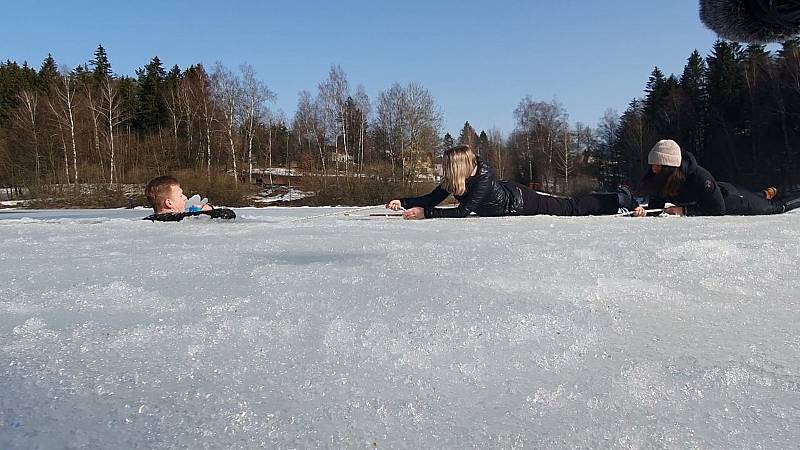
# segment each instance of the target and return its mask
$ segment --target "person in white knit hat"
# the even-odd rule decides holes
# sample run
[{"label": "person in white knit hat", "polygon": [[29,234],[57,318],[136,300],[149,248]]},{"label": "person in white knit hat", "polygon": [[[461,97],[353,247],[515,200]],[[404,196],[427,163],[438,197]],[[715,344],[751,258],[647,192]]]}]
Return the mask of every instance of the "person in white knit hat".
[{"label": "person in white knit hat", "polygon": [[[682,150],[674,140],[661,140],[654,145],[648,156],[649,169],[642,179],[642,186],[650,198],[648,209],[662,209],[668,201],[674,205],[663,210],[666,214],[681,216],[726,215],[755,215],[778,214],[800,207],[800,193],[788,193],[782,196],[773,198],[726,182],[717,182],[710,172],[698,164],[693,154]],[[640,206],[633,211],[636,217],[646,216],[645,210]]]},{"label": "person in white knit hat", "polygon": [[672,167],[680,167],[682,160],[681,149],[675,141],[671,140],[661,140],[654,145],[648,156],[648,164]]}]

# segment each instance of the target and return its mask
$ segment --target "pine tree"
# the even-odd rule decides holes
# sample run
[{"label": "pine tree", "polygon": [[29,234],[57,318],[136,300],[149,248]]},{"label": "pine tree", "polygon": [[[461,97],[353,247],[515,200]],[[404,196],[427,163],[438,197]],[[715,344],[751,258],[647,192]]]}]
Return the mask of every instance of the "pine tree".
[{"label": "pine tree", "polygon": [[178,65],[176,63],[170,70],[166,75],[166,78],[167,82],[177,84],[177,82],[180,78],[181,74],[181,71]]},{"label": "pine tree", "polygon": [[655,67],[650,76],[645,88],[644,110],[649,119],[654,122],[656,118],[658,110],[659,109],[668,89],[664,73],[657,67]]},{"label": "pine tree", "polygon": [[446,150],[450,148],[455,147],[455,142],[451,134],[449,132],[444,135],[442,142],[442,150]]},{"label": "pine tree", "polygon": [[778,52],[774,64],[776,72],[776,80],[773,85],[773,100],[777,110],[777,133],[781,137],[777,148],[781,148],[780,157],[776,158],[781,162],[778,170],[781,174],[782,181],[787,184],[795,184],[800,183],[800,131],[797,118],[800,111],[800,38],[795,38],[784,42]]},{"label": "pine tree", "polygon": [[771,56],[764,45],[752,44],[747,46],[742,55],[743,91],[743,109],[741,113],[743,126],[743,136],[748,142],[739,149],[742,161],[749,161],[746,165],[747,170],[750,174],[750,183],[759,179],[763,161],[767,156],[773,145],[763,146],[772,134],[769,129],[769,122],[772,115],[770,110],[775,109],[770,105],[766,104],[772,84],[771,63]]},{"label": "pine tree", "polygon": [[489,149],[489,140],[486,133],[483,129],[478,137],[477,146],[477,154],[485,154]]},{"label": "pine tree", "polygon": [[0,128],[7,128],[9,123],[11,110],[15,108],[18,103],[17,94],[23,89],[29,89],[35,86],[37,77],[36,72],[25,64],[21,66],[15,62],[9,60],[5,63],[0,65]]},{"label": "pine tree", "polygon": [[[650,131],[650,135],[655,139],[677,139],[680,134],[680,124],[682,113],[683,98],[679,88],[679,82],[673,74],[667,78],[657,66],[651,74],[645,89],[644,110],[646,121],[646,126]],[[646,142],[648,146],[654,142]]]},{"label": "pine tree", "polygon": [[126,112],[125,113],[127,119],[131,118],[131,113],[137,110],[138,106],[138,100],[137,95],[138,93],[136,80],[131,77],[126,76],[118,77],[118,85],[121,109]]},{"label": "pine tree", "polygon": [[167,116],[166,109],[163,97],[163,89],[166,78],[166,73],[159,58],[156,56],[142,69],[137,70],[138,82],[139,89],[138,96],[138,103],[139,108],[136,115],[136,123],[139,128],[145,131],[151,131],[159,129],[163,124]]},{"label": "pine tree", "polygon": [[51,54],[48,55],[43,62],[38,74],[40,89],[47,91],[53,82],[58,79],[59,75],[56,63]]},{"label": "pine tree", "polygon": [[99,44],[94,53],[94,58],[89,62],[93,69],[92,72],[96,83],[100,84],[107,78],[112,76],[112,67],[105,49]]},{"label": "pine tree", "polygon": [[459,145],[469,145],[473,150],[477,154],[479,154],[479,150],[477,145],[478,141],[478,136],[475,131],[473,127],[466,121],[461,131],[459,138]]},{"label": "pine tree", "polygon": [[681,86],[688,91],[693,92],[705,94],[705,84],[706,66],[704,61],[698,50],[695,49],[688,58],[679,82]]},{"label": "pine tree", "polygon": [[670,75],[665,82],[664,89],[664,95],[658,108],[655,122],[651,125],[654,133],[653,137],[657,140],[665,138],[677,139],[681,134],[681,121],[685,106],[685,98],[679,86],[679,81],[674,75]]},{"label": "pine tree", "polygon": [[626,110],[620,118],[618,131],[613,152],[619,159],[619,173],[621,178],[630,181],[639,180],[647,167],[647,154],[650,148],[649,143],[651,139],[644,110],[644,104],[641,100],[633,99]]},{"label": "pine tree", "polygon": [[741,48],[740,44],[718,40],[713,47],[712,54],[707,58],[708,72],[707,86],[708,92],[708,129],[706,133],[705,157],[701,161],[717,178],[735,180],[739,174],[738,152],[736,150],[739,145],[742,116],[743,81],[740,64]]},{"label": "pine tree", "polygon": [[75,76],[80,77],[78,78],[88,75],[86,74],[92,75],[92,74],[88,69],[88,65],[84,64],[80,64],[73,69],[72,72]]},{"label": "pine tree", "polygon": [[680,79],[679,83],[686,100],[681,128],[680,146],[698,156],[702,155],[703,140],[705,128],[707,107],[706,74],[706,64],[698,51],[694,50],[688,59]]}]

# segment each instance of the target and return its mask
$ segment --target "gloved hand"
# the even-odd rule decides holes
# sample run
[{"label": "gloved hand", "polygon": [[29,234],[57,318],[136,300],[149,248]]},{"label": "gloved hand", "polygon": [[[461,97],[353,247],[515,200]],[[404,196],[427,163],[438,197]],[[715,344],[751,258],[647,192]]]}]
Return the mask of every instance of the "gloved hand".
[{"label": "gloved hand", "polygon": [[204,205],[208,203],[208,198],[202,198],[197,194],[196,194],[186,200],[186,212],[194,212],[201,211]]}]

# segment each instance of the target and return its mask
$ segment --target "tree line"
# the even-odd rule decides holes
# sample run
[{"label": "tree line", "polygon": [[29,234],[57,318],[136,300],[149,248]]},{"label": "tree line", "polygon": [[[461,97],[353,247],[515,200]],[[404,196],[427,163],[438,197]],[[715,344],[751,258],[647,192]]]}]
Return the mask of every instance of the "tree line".
[{"label": "tree line", "polygon": [[11,61],[0,63],[0,186],[38,190],[45,186],[76,186],[89,183],[142,183],[156,174],[189,171],[207,177],[229,177],[239,183],[252,184],[256,167],[296,168],[319,180],[316,186],[327,189],[372,189],[366,180],[403,185],[433,179],[443,150],[459,143],[469,144],[494,167],[501,178],[521,181],[552,192],[574,193],[623,184],[635,185],[646,168],[648,150],[658,139],[674,138],[719,178],[756,187],[766,184],[798,184],[800,159],[796,151],[800,132],[800,40],[785,42],[774,55],[763,46],[717,41],[707,57],[694,50],[679,78],[655,68],[646,84],[643,97],[633,99],[621,115],[609,109],[594,127],[569,123],[568,113],[560,103],[524,97],[513,111],[516,126],[506,137],[498,129],[476,131],[467,120],[457,139],[442,129],[443,113],[430,92],[421,83],[394,84],[371,100],[362,85],[352,88],[345,72],[335,64],[313,91],[301,91],[293,118],[273,109],[276,95],[249,64],[241,64],[235,71],[217,62],[210,70],[200,64],[167,70],[157,56],[132,76],[114,74],[107,51],[99,45],[90,61],[75,68],[60,67],[49,54],[38,69]]},{"label": "tree line", "polygon": [[646,85],[644,98],[632,100],[618,121],[612,117],[601,120],[601,139],[598,154],[598,177],[607,184],[633,179],[645,169],[648,150],[653,143],[662,138],[673,138],[685,149],[694,153],[700,163],[719,179],[739,183],[756,189],[771,185],[795,185],[800,183],[800,83],[800,40],[785,41],[774,55],[762,45],[743,46],[735,42],[717,41],[705,59],[696,51],[691,54],[681,75],[666,77],[657,67],[653,70]]},{"label": "tree line", "polygon": [[11,61],[0,64],[0,185],[36,189],[44,185],[77,185],[81,183],[141,183],[156,174],[190,170],[210,176],[231,176],[233,180],[252,182],[254,167],[296,167],[310,174],[346,179],[377,173],[398,182],[412,182],[421,174],[430,174],[441,136],[442,114],[431,93],[419,83],[394,84],[371,101],[362,85],[352,89],[343,70],[335,64],[314,92],[300,91],[296,112],[291,119],[272,107],[276,96],[247,63],[232,70],[217,62],[210,71],[199,63],[182,70],[176,65],[168,71],[156,56],[132,77],[114,74],[106,49],[99,45],[90,61],[73,69],[59,67],[49,54],[38,69]]},{"label": "tree line", "polygon": [[507,141],[516,178],[534,182],[556,192],[573,192],[604,187],[608,189],[623,184],[635,187],[646,169],[649,150],[659,139],[674,139],[719,179],[759,188],[770,185],[797,185],[800,180],[800,40],[785,41],[774,55],[762,45],[747,45],[719,40],[704,59],[697,50],[692,52],[680,76],[667,76],[656,66],[645,85],[643,97],[632,99],[622,115],[608,109],[593,130],[582,124],[569,125],[567,113],[558,102],[541,102],[525,97],[515,109],[516,126]]}]

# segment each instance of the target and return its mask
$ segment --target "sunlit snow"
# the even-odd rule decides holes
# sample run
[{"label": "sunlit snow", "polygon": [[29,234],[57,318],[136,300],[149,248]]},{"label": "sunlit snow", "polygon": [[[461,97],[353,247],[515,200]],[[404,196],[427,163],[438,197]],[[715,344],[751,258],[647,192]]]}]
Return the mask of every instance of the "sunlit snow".
[{"label": "sunlit snow", "polygon": [[0,448],[703,448],[796,448],[800,430],[800,215],[671,219],[519,217],[413,221],[368,215],[384,209],[271,208],[237,210],[239,218],[231,222],[191,218],[177,224],[140,221],[149,210],[0,211]]}]

